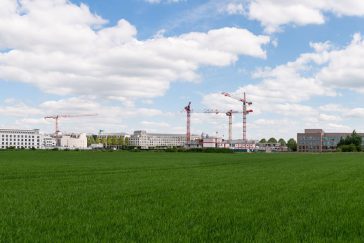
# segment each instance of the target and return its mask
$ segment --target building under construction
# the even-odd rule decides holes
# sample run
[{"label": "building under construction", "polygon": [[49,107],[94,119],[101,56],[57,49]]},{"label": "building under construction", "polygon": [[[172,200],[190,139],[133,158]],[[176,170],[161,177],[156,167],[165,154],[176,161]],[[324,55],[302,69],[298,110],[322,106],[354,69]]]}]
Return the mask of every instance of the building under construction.
[{"label": "building under construction", "polygon": [[[191,143],[191,115],[194,113],[219,114],[225,114],[228,118],[228,140],[220,143],[222,147],[236,148],[250,150],[256,148],[252,144],[247,138],[247,115],[253,112],[253,110],[247,108],[252,105],[252,102],[247,100],[246,93],[244,93],[242,98],[225,92],[220,93],[224,96],[237,101],[241,103],[242,107],[242,111],[231,110],[233,109],[223,110],[213,109],[202,111],[203,112],[193,111],[190,101],[184,109],[187,117],[186,122],[186,143],[185,141],[187,147],[195,147],[197,142]],[[242,140],[233,143],[233,133],[232,128],[233,114],[242,114],[243,118],[243,129]],[[206,142],[206,146],[209,146],[208,143],[214,144],[212,140],[211,142]],[[217,143],[215,140],[215,147],[218,147]]]}]

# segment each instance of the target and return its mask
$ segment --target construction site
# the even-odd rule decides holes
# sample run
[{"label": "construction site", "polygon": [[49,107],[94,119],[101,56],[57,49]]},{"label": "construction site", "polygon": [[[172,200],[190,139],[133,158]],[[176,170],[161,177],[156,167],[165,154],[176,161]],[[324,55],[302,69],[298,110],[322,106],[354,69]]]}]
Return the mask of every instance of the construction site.
[{"label": "construction site", "polygon": [[[234,100],[240,103],[242,108],[241,110],[226,109],[227,110],[207,109],[203,111],[196,111],[192,109],[192,103],[190,102],[183,108],[186,115],[186,134],[160,133],[148,133],[144,130],[136,131],[130,135],[126,133],[115,137],[129,140],[127,146],[132,146],[142,149],[153,149],[157,148],[161,149],[174,147],[193,148],[226,148],[252,151],[256,149],[256,141],[247,139],[247,116],[254,111],[249,108],[253,103],[247,100],[245,92],[242,97],[238,97],[225,92],[220,95]],[[114,134],[108,134],[101,130],[97,134],[74,133],[62,133],[60,127],[60,120],[65,119],[77,119],[96,116],[99,114],[58,114],[43,117],[46,120],[54,120],[54,131],[50,134],[42,134],[37,129],[37,142],[35,148],[43,148],[47,149],[56,148],[82,149],[93,148],[106,148],[115,147],[115,143],[111,142],[108,143],[108,138],[115,138]],[[228,138],[226,139],[217,136],[210,136],[203,133],[200,135],[191,134],[191,116],[197,113],[212,114],[225,114],[228,119]],[[29,132],[28,130],[8,130],[2,131],[4,139],[1,148],[5,149],[10,147],[19,148],[32,148],[33,144],[27,144],[25,140],[25,134]],[[233,122],[233,116],[242,114],[242,121],[243,133],[240,139],[233,139],[233,132],[232,128]],[[21,140],[22,132],[24,138]],[[92,135],[93,139],[89,139]]]},{"label": "construction site", "polygon": [[[63,149],[120,149],[126,146],[138,149],[156,149],[179,148],[189,149],[210,148],[222,148],[248,152],[253,151],[286,151],[286,148],[277,143],[273,144],[259,144],[257,140],[248,139],[247,134],[247,117],[254,111],[250,108],[253,103],[248,100],[245,93],[240,97],[224,92],[220,95],[238,102],[241,106],[241,110],[227,109],[223,110],[219,109],[208,109],[201,111],[192,109],[192,104],[190,101],[183,109],[186,115],[186,134],[157,133],[149,133],[145,130],[139,130],[135,131],[131,134],[125,133],[106,133],[102,130],[92,134],[80,133],[65,133],[60,130],[60,121],[63,119],[75,119],[93,117],[98,116],[98,114],[61,114],[45,116],[44,120],[54,120],[54,133],[46,134],[39,132],[39,129],[33,130],[22,130],[6,129],[0,130],[3,140],[0,148],[4,149],[11,148],[21,148],[52,149],[56,148]],[[199,135],[191,133],[191,117],[196,114],[226,115],[228,124],[227,139],[218,136],[218,132],[215,136],[210,136],[205,133]],[[243,132],[238,139],[233,139],[233,117],[240,116],[242,119],[242,127]],[[28,143],[28,133],[35,134],[36,143]]]},{"label": "construction site", "polygon": [[[226,92],[222,92],[221,95],[239,102],[243,108],[239,111],[230,109],[224,110],[210,109],[203,111],[194,111],[192,108],[192,104],[190,101],[184,109],[186,113],[186,147],[191,148],[197,148],[201,147],[206,148],[224,148],[237,149],[242,150],[251,151],[256,149],[256,141],[252,140],[248,140],[247,135],[247,116],[254,111],[249,108],[253,103],[247,99],[246,93],[244,91],[243,97],[239,97]],[[191,115],[195,113],[214,114],[225,114],[228,119],[228,139],[226,140],[218,137],[218,136],[210,138],[211,137],[203,137],[200,139],[191,139]],[[243,133],[241,139],[233,140],[233,115],[235,116],[237,114],[242,114],[242,121]]]}]

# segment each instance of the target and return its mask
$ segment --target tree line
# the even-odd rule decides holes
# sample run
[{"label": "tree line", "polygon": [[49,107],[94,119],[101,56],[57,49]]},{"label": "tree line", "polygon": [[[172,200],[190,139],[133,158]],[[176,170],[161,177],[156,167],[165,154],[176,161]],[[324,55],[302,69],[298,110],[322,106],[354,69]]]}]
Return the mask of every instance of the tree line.
[{"label": "tree line", "polygon": [[351,135],[346,137],[347,138],[341,138],[337,146],[337,150],[341,152],[361,152],[362,150],[362,137],[358,135],[356,131],[354,130]]},{"label": "tree line", "polygon": [[96,135],[92,135],[94,136],[88,136],[87,141],[89,147],[92,144],[102,144],[105,146],[128,146],[129,144],[129,139],[128,137],[116,136],[99,137]]}]

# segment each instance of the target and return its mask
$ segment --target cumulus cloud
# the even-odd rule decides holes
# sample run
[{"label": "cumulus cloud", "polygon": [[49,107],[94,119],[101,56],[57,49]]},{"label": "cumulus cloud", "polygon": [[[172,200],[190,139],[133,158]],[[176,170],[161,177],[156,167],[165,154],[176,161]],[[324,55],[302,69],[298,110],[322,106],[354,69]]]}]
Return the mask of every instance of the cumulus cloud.
[{"label": "cumulus cloud", "polygon": [[149,119],[157,117],[165,117],[169,115],[157,109],[132,106],[119,105],[102,102],[95,98],[89,97],[72,97],[64,99],[46,101],[34,106],[32,106],[23,102],[11,99],[4,101],[2,105],[0,102],[0,115],[8,119],[13,120],[7,127],[33,128],[36,127],[49,132],[53,132],[53,120],[45,120],[44,117],[51,115],[70,115],[97,114],[97,116],[72,118],[64,118],[61,122],[61,127],[62,131],[81,132],[95,132],[99,129],[103,129],[109,131],[121,131],[129,128],[126,120],[135,118],[142,119]]},{"label": "cumulus cloud", "polygon": [[277,66],[273,68],[267,67],[256,70],[253,74],[254,78],[262,81],[257,84],[249,84],[238,89],[235,93],[240,95],[246,91],[255,102],[271,103],[282,103],[288,101],[293,103],[297,103],[308,100],[315,96],[331,96],[333,97],[337,95],[337,89],[347,89],[358,92],[364,92],[364,70],[361,68],[364,67],[364,42],[360,34],[355,34],[350,44],[341,48],[333,49],[329,42],[321,43],[310,43],[315,52],[301,54],[296,60]]},{"label": "cumulus cloud", "polygon": [[[359,94],[364,92],[364,58],[364,42],[360,34],[355,34],[351,42],[346,46],[339,48],[335,48],[330,42],[316,43],[309,43],[314,52],[301,54],[297,59],[275,67],[267,67],[256,70],[252,73],[252,77],[258,81],[257,83],[244,85],[231,93],[242,98],[243,92],[247,93],[249,99],[253,101],[254,116],[258,116],[258,119],[271,120],[265,117],[280,117],[284,119],[296,119],[296,125],[291,128],[296,128],[296,132],[303,127],[318,127],[327,128],[329,131],[348,130],[349,126],[344,123],[352,123],[354,118],[364,118],[364,109],[361,107],[346,107],[336,104],[327,104],[316,107],[309,103],[314,97],[337,97],[340,91],[345,90],[349,92],[358,92]],[[230,100],[218,93],[214,93],[204,96],[203,103],[211,108],[228,109],[240,109],[241,103]],[[258,122],[254,128],[264,128]],[[255,132],[260,135],[260,130]]]},{"label": "cumulus cloud", "polygon": [[327,18],[325,13],[331,13],[337,16],[364,16],[364,2],[360,0],[308,0],[304,1],[298,0],[250,0],[247,14],[249,18],[260,22],[267,32],[275,32],[280,30],[283,25],[291,24],[299,26],[311,24],[324,24]]},{"label": "cumulus cloud", "polygon": [[270,42],[269,37],[256,35],[244,29],[234,28],[226,28],[210,30],[206,33],[189,33],[178,36],[168,37],[161,36],[145,40],[137,40],[137,29],[125,20],[120,20],[116,26],[105,27],[106,20],[90,11],[86,5],[76,5],[64,0],[52,0],[48,1],[36,0],[23,0],[17,1],[5,0],[0,2],[0,50],[6,50],[0,53],[0,79],[23,82],[37,86],[44,92],[61,95],[94,95],[113,99],[140,98],[151,98],[163,95],[169,87],[171,82],[178,80],[187,81],[195,81],[199,80],[198,69],[202,66],[213,66],[220,67],[230,65],[237,61],[240,55],[245,55],[257,58],[266,58],[266,53],[262,46]]},{"label": "cumulus cloud", "polygon": [[346,88],[364,93],[364,69],[363,71],[364,63],[364,41],[361,35],[358,33],[354,35],[352,42],[349,45],[342,49],[334,50],[328,53],[329,57],[328,65],[325,66],[317,75],[317,79],[323,82],[327,85],[339,88]]},{"label": "cumulus cloud", "polygon": [[244,7],[242,3],[233,2],[229,2],[231,3],[226,4],[222,11],[225,12],[230,15],[242,15],[244,12]]}]

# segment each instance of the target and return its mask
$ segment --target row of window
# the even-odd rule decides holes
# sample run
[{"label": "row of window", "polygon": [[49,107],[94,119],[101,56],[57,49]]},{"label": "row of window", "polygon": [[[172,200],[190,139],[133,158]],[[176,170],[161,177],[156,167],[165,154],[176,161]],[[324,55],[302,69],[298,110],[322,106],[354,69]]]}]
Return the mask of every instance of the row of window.
[{"label": "row of window", "polygon": [[1,149],[5,149],[11,147],[15,147],[17,149],[24,148],[28,149],[29,148],[39,148],[41,147],[37,146],[32,145],[34,146],[29,145],[17,146],[13,146],[11,145],[7,146],[1,145],[0,147]]},{"label": "row of window", "polygon": [[35,138],[35,137],[39,138],[41,136],[27,135],[22,135],[24,134],[20,135],[6,134],[2,134],[1,137],[16,137],[21,138],[19,137],[24,138],[22,137],[29,138],[27,137],[31,138]]},{"label": "row of window", "polygon": [[[36,143],[32,142],[33,143],[29,142],[23,142],[19,143],[11,142],[3,142],[0,144],[5,145],[12,145],[16,146],[17,145],[24,145],[22,144],[27,145],[33,145]],[[36,144],[39,145],[39,142]]]},{"label": "row of window", "polygon": [[11,138],[2,138],[1,142],[2,141],[12,141],[16,142],[16,141],[20,142],[21,141],[34,141],[32,142],[36,141],[38,142],[40,141],[39,139],[35,140],[34,138],[32,139],[23,139],[17,138],[19,139],[13,138],[15,139]]}]

